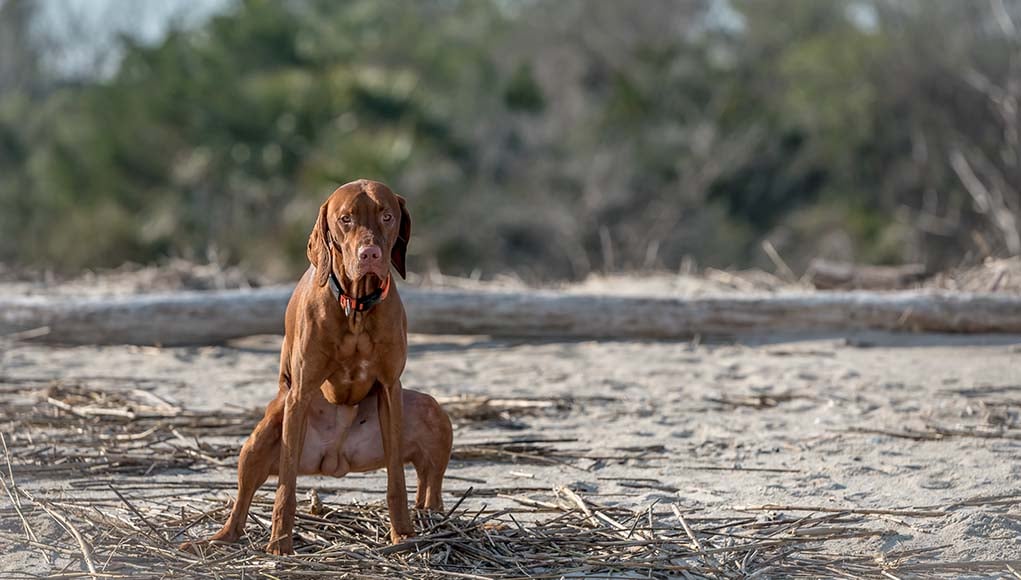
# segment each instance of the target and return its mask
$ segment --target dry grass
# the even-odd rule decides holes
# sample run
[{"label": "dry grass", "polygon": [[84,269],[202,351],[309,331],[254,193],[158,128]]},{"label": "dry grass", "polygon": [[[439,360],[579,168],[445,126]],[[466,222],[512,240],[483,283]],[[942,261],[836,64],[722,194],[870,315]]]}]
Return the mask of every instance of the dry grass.
[{"label": "dry grass", "polygon": [[[710,578],[783,577],[863,577],[1007,572],[1011,562],[933,562],[933,551],[888,553],[881,558],[846,555],[831,543],[885,535],[884,517],[936,518],[949,507],[872,509],[804,506],[743,506],[721,513],[687,511],[672,503],[655,503],[636,510],[606,505],[576,489],[503,486],[497,480],[453,492],[458,496],[446,514],[416,513],[418,537],[397,546],[388,545],[387,512],[381,504],[320,503],[318,496],[345,488],[324,486],[301,502],[295,530],[297,555],[273,558],[260,550],[268,538],[270,497],[257,495],[246,536],[239,545],[211,546],[205,554],[195,555],[177,550],[178,543],[205,535],[225,519],[230,506],[222,500],[223,485],[210,484],[200,472],[233,468],[233,455],[257,416],[250,412],[189,412],[137,388],[108,389],[28,382],[5,385],[0,394],[0,426],[5,454],[0,482],[10,504],[0,510],[4,521],[13,523],[0,533],[3,543],[38,548],[45,559],[56,555],[71,563],[49,578],[198,577],[336,578],[385,576],[411,578],[703,577]],[[561,451],[558,440],[510,441],[457,448],[459,460],[552,461],[569,465],[575,457],[591,457],[586,450]],[[458,421],[510,420],[515,412],[536,413],[570,401],[464,399],[445,402]],[[186,469],[196,473],[177,485],[144,477],[152,473]],[[56,539],[43,537],[35,528],[41,518],[51,518],[63,532]],[[59,493],[43,492],[30,481],[59,479],[71,484]],[[518,506],[493,510],[478,499],[497,496]],[[617,450],[645,458],[651,449]]]}]

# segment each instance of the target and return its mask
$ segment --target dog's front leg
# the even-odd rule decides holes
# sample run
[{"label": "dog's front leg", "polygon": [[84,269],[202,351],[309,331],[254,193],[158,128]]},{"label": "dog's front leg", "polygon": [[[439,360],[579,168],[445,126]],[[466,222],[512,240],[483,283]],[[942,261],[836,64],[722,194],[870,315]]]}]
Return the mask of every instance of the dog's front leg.
[{"label": "dog's front leg", "polygon": [[380,385],[377,400],[377,408],[388,479],[387,486],[387,503],[390,519],[390,528],[391,540],[394,544],[415,534],[408,510],[402,448],[402,415],[403,411],[401,382],[397,380],[391,385]]},{"label": "dog's front leg", "polygon": [[285,401],[278,473],[278,484],[272,516],[272,525],[270,539],[266,548],[266,552],[279,555],[293,553],[293,529],[296,506],[296,495],[297,473],[306,431],[308,410],[315,389],[320,388],[326,377],[325,366],[307,359],[291,357],[298,362],[291,365],[293,381],[285,397]]}]

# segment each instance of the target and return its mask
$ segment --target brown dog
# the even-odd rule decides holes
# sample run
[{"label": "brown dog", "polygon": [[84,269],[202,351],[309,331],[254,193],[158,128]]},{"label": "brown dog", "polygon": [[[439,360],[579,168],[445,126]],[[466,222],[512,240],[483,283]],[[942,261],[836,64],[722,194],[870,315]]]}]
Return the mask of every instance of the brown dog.
[{"label": "brown dog", "polygon": [[276,468],[278,479],[268,551],[275,554],[293,553],[292,535],[296,505],[296,481],[299,471],[311,470],[315,453],[305,454],[307,440],[318,444],[308,446],[323,452],[314,472],[330,472],[338,469],[340,458],[335,452],[327,452],[337,440],[342,440],[357,406],[374,392],[380,437],[388,480],[386,497],[390,519],[391,540],[395,543],[413,534],[407,503],[402,451],[403,399],[400,379],[407,357],[407,318],[396,287],[390,283],[390,262],[403,278],[411,223],[404,199],[380,183],[361,179],[339,187],[321,207],[308,242],[307,254],[311,264],[297,285],[287,307],[277,395],[239,454],[238,498],[227,524],[211,540],[234,541],[240,536],[254,492]]}]

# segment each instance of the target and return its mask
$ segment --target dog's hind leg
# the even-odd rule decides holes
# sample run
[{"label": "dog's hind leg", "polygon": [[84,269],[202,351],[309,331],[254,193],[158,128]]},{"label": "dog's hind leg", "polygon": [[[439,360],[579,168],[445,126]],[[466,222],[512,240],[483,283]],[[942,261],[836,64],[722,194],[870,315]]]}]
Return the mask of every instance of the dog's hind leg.
[{"label": "dog's hind leg", "polygon": [[206,540],[185,543],[180,546],[182,550],[196,551],[197,546],[211,542],[236,542],[242,535],[252,501],[255,493],[271,474],[276,473],[280,454],[280,444],[282,428],[283,398],[278,396],[267,408],[265,415],[244,445],[239,455],[237,499],[225,524],[218,532]]}]

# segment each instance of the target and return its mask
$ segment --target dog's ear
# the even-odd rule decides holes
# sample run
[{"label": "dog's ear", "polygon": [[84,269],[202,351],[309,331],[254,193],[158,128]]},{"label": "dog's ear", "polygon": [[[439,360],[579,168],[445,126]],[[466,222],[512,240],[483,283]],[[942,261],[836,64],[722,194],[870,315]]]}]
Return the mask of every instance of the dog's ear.
[{"label": "dog's ear", "polygon": [[330,247],[330,235],[327,223],[327,205],[325,202],[321,207],[308,241],[307,250],[307,256],[310,262],[316,269],[314,281],[317,286],[323,286],[327,284],[332,266]]},{"label": "dog's ear", "polygon": [[406,205],[406,201],[402,196],[396,195],[400,209],[400,220],[398,228],[398,235],[391,251],[391,261],[395,268],[402,278],[406,278],[406,259],[407,249],[411,234],[411,220],[409,212]]}]

